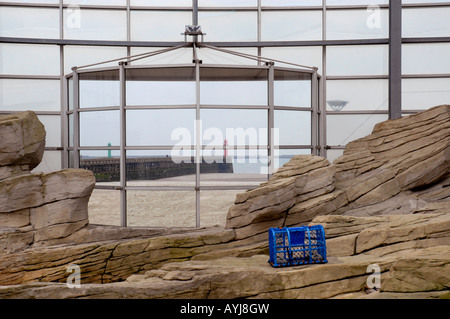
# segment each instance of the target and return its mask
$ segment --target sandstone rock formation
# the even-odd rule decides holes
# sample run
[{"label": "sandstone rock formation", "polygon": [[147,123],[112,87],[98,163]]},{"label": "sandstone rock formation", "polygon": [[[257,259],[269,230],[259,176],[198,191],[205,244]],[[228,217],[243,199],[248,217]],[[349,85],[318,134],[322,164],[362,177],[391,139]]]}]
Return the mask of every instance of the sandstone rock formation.
[{"label": "sandstone rock formation", "polygon": [[260,241],[269,227],[298,226],[309,223],[315,216],[332,214],[341,215],[367,216],[391,214],[407,214],[422,210],[433,210],[450,212],[450,127],[450,106],[442,105],[408,117],[376,124],[372,134],[347,144],[343,155],[332,164],[322,157],[301,155],[295,157],[281,168],[265,184],[237,196],[234,206],[230,208],[227,220],[227,227],[235,230],[237,239],[252,237]]},{"label": "sandstone rock formation", "polygon": [[[406,296],[433,297],[449,297],[450,282],[450,106],[443,105],[415,115],[378,124],[371,135],[349,143],[343,155],[332,164],[323,158],[315,156],[296,156],[259,187],[239,194],[229,211],[226,226],[201,229],[138,229],[88,224],[87,204],[94,182],[92,173],[82,170],[65,170],[48,174],[30,174],[30,168],[37,165],[42,155],[43,135],[36,117],[30,112],[0,119],[0,132],[3,122],[16,121],[30,128],[26,133],[18,128],[11,129],[26,151],[14,146],[12,141],[0,143],[0,151],[18,149],[19,154],[3,155],[0,167],[0,298],[303,298],[377,298]],[[318,223],[324,226],[327,240],[328,263],[284,268],[272,268],[268,263],[267,231],[269,227],[293,226]],[[381,273],[381,291],[367,295],[365,289],[370,272],[368,265],[379,265]],[[81,288],[71,289],[66,285],[68,266],[73,264],[81,267]],[[42,133],[30,133],[31,127]]]},{"label": "sandstone rock formation", "polygon": [[47,174],[31,174],[30,170],[39,164],[43,155],[45,144],[45,129],[33,112],[23,112],[18,114],[0,117],[0,184],[0,251],[3,255],[20,251],[29,247],[45,243],[50,240],[66,237],[88,224],[87,204],[95,183],[94,177],[90,171],[69,169]]}]

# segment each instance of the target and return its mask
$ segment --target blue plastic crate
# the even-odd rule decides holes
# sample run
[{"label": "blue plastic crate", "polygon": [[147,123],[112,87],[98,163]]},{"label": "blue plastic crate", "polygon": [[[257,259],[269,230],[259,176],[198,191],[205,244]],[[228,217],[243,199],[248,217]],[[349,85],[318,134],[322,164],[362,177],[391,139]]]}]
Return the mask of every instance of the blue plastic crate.
[{"label": "blue plastic crate", "polygon": [[274,267],[289,266],[305,264],[320,263],[327,263],[326,252],[325,232],[323,226],[319,225],[310,226],[277,228],[269,228],[269,244],[270,256],[269,263]]}]

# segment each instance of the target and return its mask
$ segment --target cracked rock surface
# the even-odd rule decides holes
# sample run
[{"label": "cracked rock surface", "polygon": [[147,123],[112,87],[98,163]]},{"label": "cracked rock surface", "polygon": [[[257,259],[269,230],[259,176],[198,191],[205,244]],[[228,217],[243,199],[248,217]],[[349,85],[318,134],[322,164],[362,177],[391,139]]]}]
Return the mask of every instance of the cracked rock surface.
[{"label": "cracked rock surface", "polygon": [[[33,112],[26,112],[0,118],[0,132],[9,139],[0,142],[0,298],[411,298],[449,298],[450,279],[450,105],[442,105],[408,117],[376,124],[372,134],[348,144],[343,155],[332,163],[322,157],[310,155],[295,156],[260,186],[237,195],[235,202],[229,209],[226,226],[195,229],[170,229],[128,228],[89,224],[87,206],[95,181],[91,172],[83,170],[64,170],[47,174],[33,174],[29,171],[41,161],[46,132]],[[298,226],[320,224],[325,227],[328,263],[279,268],[269,266],[267,231],[271,227]],[[67,288],[67,267],[73,263],[81,267],[81,288]],[[372,274],[370,264],[380,268],[381,286],[379,290],[367,289],[368,279]]]}]

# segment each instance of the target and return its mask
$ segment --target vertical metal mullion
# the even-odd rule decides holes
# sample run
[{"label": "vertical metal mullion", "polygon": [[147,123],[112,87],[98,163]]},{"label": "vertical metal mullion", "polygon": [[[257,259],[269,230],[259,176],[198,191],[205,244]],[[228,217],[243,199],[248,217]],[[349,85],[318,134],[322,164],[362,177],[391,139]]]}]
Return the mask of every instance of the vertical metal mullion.
[{"label": "vertical metal mullion", "polygon": [[[128,42],[131,41],[131,13],[130,0],[127,0],[126,3],[126,19],[127,27],[126,25],[127,35],[127,40]],[[129,46],[127,46],[127,56],[131,56],[131,47]],[[128,58],[127,61],[129,60]]]},{"label": "vertical metal mullion", "polygon": [[[257,41],[260,42],[261,42],[261,27],[262,13],[261,4],[261,0],[258,0],[257,6],[258,4],[257,13]],[[259,46],[257,49],[257,53],[258,57],[261,57],[262,55],[262,47]],[[257,65],[261,65],[261,61],[257,61]]]},{"label": "vertical metal mullion", "polygon": [[[195,72],[196,88],[196,123],[195,128],[196,132],[195,137],[195,152],[196,174],[195,182],[196,202],[196,227],[199,228],[200,226],[200,166],[202,161],[201,152],[201,132],[200,109],[200,62],[198,59],[194,61],[196,66]],[[195,43],[194,45],[194,51],[195,49]]]},{"label": "vertical metal mullion", "polygon": [[126,97],[125,72],[124,63],[120,63],[119,73],[120,89],[120,214],[121,226],[126,227],[127,225],[127,211],[126,176],[126,153],[125,149],[126,137],[126,118],[125,107]]},{"label": "vertical metal mullion", "polygon": [[318,125],[319,142],[320,148],[320,152],[319,156],[326,157],[326,146],[325,148],[326,142],[325,135],[326,131],[325,127],[326,123],[325,118],[326,120],[325,114],[326,116],[326,106],[323,93],[324,77],[321,77],[318,84],[318,89],[319,109],[320,111]]},{"label": "vertical metal mullion", "polygon": [[73,100],[74,98],[73,105],[73,140],[74,162],[74,168],[79,168],[80,162],[80,158],[79,149],[80,145],[79,122],[79,76],[76,70],[73,70]]},{"label": "vertical metal mullion", "polygon": [[274,138],[275,129],[274,124],[274,69],[273,64],[270,64],[268,71],[268,104],[269,108],[268,112],[268,143],[269,147],[268,152],[268,179],[273,174],[274,170],[275,151]]},{"label": "vertical metal mullion", "polygon": [[[192,3],[192,24],[194,25],[198,25],[198,0],[193,0]],[[193,36],[193,42],[196,43],[198,42],[198,36]]]},{"label": "vertical metal mullion", "polygon": [[[326,104],[327,70],[326,63],[327,65],[327,49],[326,45],[322,45],[322,74],[321,87],[320,92],[322,100],[321,107],[322,107],[320,116],[321,118],[319,129],[320,130],[319,134],[321,141],[321,147],[324,149],[320,156],[327,157],[327,113]],[[326,0],[323,0],[322,15],[322,29],[323,27],[322,33],[323,39],[325,42],[326,38],[326,19],[327,11]]]},{"label": "vertical metal mullion", "polygon": [[[67,112],[68,108],[67,101],[67,81],[64,76],[64,49],[63,45],[59,45],[60,55],[59,66],[60,64],[60,95],[61,127],[61,145],[62,149],[61,160],[61,168],[63,169],[68,167],[68,153],[67,149],[68,133],[68,125]],[[59,0],[59,26],[60,30],[59,35],[62,40],[64,35],[63,32],[63,0]]]},{"label": "vertical metal mullion", "polygon": [[68,168],[68,140],[69,136],[68,129],[68,117],[67,113],[68,109],[68,80],[64,76],[64,54],[63,47],[61,44],[60,49],[60,94],[61,94],[60,98],[61,108],[60,107],[61,113],[61,145],[62,149],[61,160],[61,168],[63,169]]},{"label": "vertical metal mullion", "polygon": [[311,104],[312,108],[311,121],[311,142],[313,149],[312,154],[316,155],[320,155],[318,153],[318,127],[318,82],[317,69],[314,70],[316,71],[312,74],[311,81],[312,81],[311,86]]},{"label": "vertical metal mullion", "polygon": [[401,1],[391,0],[389,2],[389,119],[401,118],[401,88],[402,86],[401,69],[402,35],[402,6]]}]

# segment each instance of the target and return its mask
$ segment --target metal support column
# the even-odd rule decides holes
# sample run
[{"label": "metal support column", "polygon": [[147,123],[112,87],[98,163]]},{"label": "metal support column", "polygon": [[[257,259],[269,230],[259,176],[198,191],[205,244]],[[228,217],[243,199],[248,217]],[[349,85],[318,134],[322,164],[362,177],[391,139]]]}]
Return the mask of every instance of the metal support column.
[{"label": "metal support column", "polygon": [[[195,54],[195,65],[196,95],[196,112],[195,135],[195,152],[196,174],[195,184],[196,200],[196,227],[199,228],[200,226],[200,167],[202,160],[201,152],[202,150],[201,142],[202,142],[201,136],[202,132],[200,116],[200,62]],[[196,49],[194,43],[194,52]]]},{"label": "metal support column", "polygon": [[126,138],[126,114],[125,110],[126,98],[125,68],[126,62],[120,62],[119,74],[120,86],[120,214],[121,226],[126,227],[127,225],[127,208],[126,185],[126,152],[125,148]]},{"label": "metal support column", "polygon": [[268,179],[272,175],[274,171],[275,157],[275,138],[274,115],[274,64],[273,62],[269,64],[268,77],[268,104],[269,108],[268,112],[268,147],[269,145],[268,154]]},{"label": "metal support column", "polygon": [[318,126],[319,118],[319,112],[318,107],[319,109],[318,98],[318,79],[317,68],[315,68],[311,78],[312,83],[311,84],[311,105],[312,109],[311,120],[311,143],[313,148],[312,153],[314,155],[319,155],[319,125]]},{"label": "metal support column", "polygon": [[74,155],[73,162],[73,168],[79,168],[80,162],[80,157],[79,148],[80,144],[79,123],[79,95],[80,97],[79,90],[79,75],[76,71],[76,69],[73,69],[73,126],[73,149]]},{"label": "metal support column", "polygon": [[390,0],[389,3],[389,119],[401,118],[401,95],[402,79],[401,74],[402,36],[402,6],[401,1],[395,0]]},{"label": "metal support column", "polygon": [[318,85],[319,87],[318,96],[319,94],[319,108],[320,112],[319,115],[318,128],[319,140],[320,152],[319,156],[326,157],[326,104],[324,98],[323,90],[324,84],[324,77],[320,77]]}]

